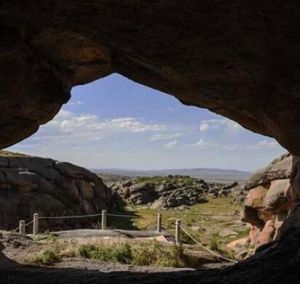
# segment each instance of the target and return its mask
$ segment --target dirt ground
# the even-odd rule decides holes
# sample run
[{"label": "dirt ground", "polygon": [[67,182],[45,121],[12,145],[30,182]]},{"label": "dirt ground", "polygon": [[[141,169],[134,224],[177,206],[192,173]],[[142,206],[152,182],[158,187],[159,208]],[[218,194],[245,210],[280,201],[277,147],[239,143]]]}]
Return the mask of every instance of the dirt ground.
[{"label": "dirt ground", "polygon": [[[24,237],[16,235],[2,234],[0,250],[0,284],[13,283],[41,283],[45,284],[52,283],[144,283],[167,283],[162,279],[175,280],[180,276],[195,274],[197,270],[190,268],[178,268],[139,266],[128,265],[117,263],[100,262],[95,260],[87,259],[83,259],[79,257],[71,257],[65,258],[51,266],[46,266],[28,265],[26,262],[26,256],[39,252],[44,247],[43,240],[35,241],[28,237]],[[214,269],[224,267],[230,265],[227,263],[219,263],[211,256],[204,252],[200,252],[201,256],[206,264],[202,266],[204,270]],[[75,231],[72,237],[82,241],[90,238],[91,232],[82,230],[83,231]],[[130,241],[141,241],[141,236],[147,238],[155,236],[155,233],[150,233],[150,236],[142,235],[139,231],[136,237],[132,231],[129,237]],[[113,232],[110,234],[108,230],[105,237],[110,237],[114,238],[124,236],[124,232],[119,233]],[[63,232],[60,237],[67,240],[70,236],[70,232]],[[136,239],[132,240],[133,236]]]},{"label": "dirt ground", "polygon": [[[140,267],[125,265],[106,263],[102,263],[77,259],[70,259],[61,262],[51,267],[36,267],[19,263],[17,259],[22,257],[21,253],[22,249],[18,242],[13,241],[8,245],[14,249],[8,248],[6,243],[2,240],[0,250],[0,284],[81,284],[112,283],[129,284],[138,283],[143,284],[158,283],[185,284],[189,283],[196,284],[230,284],[234,283],[251,284],[295,284],[300,283],[300,259],[299,255],[300,230],[294,229],[279,240],[270,244],[259,251],[253,256],[234,265],[226,265],[222,263],[204,265],[201,269],[184,269],[149,267]],[[33,251],[35,246],[30,246]]]}]

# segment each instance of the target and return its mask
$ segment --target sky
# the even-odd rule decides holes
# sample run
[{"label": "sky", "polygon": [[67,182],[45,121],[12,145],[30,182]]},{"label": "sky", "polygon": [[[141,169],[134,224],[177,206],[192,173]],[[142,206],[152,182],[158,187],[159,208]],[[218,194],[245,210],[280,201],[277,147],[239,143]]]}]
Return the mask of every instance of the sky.
[{"label": "sky", "polygon": [[118,74],[114,74],[85,85],[73,87],[71,100],[63,107],[53,120],[42,126],[36,134],[7,149],[38,156],[48,157],[94,169],[112,168],[141,170],[154,169],[197,168],[218,168],[251,171],[263,167],[272,160],[286,151],[273,139],[256,134],[245,129],[235,122],[204,109],[183,105],[174,97],[136,83]]}]

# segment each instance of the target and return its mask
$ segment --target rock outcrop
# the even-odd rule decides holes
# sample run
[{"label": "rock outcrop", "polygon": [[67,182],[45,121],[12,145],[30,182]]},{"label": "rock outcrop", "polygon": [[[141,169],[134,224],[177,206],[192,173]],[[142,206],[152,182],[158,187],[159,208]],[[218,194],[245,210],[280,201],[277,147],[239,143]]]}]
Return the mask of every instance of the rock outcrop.
[{"label": "rock outcrop", "polygon": [[283,222],[286,218],[291,208],[292,204],[290,181],[289,179],[292,171],[292,157],[290,154],[286,154],[275,160],[264,169],[257,172],[249,179],[245,186],[245,188],[249,190],[244,203],[242,214],[242,221],[249,223],[251,226],[248,240],[251,246],[257,247],[277,238],[279,233],[280,228]]},{"label": "rock outcrop", "polygon": [[207,183],[202,179],[198,179],[187,176],[171,175],[164,177],[165,176],[135,178],[120,182],[113,182],[110,186],[113,192],[120,196],[125,204],[144,205],[149,205],[153,209],[158,209],[171,208],[183,206],[189,206],[204,202],[207,202],[206,196],[217,197],[224,197],[230,195],[234,195],[235,200],[239,196],[243,196],[239,189],[239,184],[235,182],[228,184],[212,183],[214,182]]},{"label": "rock outcrop", "polygon": [[[32,214],[36,212],[45,217],[54,216],[83,215],[99,213],[103,209],[115,210],[116,206],[111,192],[97,175],[85,169],[69,163],[60,162],[50,159],[35,157],[14,155],[8,157],[0,156],[0,217],[1,215],[0,229],[5,229],[9,230],[18,226],[18,222],[23,219],[29,222],[32,218]],[[40,225],[42,229],[77,228],[90,227],[100,219],[86,218],[88,219],[52,220],[41,220]]]}]

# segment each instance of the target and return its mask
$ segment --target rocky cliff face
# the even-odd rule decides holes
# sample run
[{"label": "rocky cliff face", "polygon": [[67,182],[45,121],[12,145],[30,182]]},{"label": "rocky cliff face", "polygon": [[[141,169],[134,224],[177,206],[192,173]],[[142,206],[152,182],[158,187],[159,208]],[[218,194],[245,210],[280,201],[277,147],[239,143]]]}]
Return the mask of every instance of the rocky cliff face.
[{"label": "rocky cliff face", "polygon": [[[12,229],[17,226],[20,219],[31,220],[33,213],[37,212],[42,216],[82,215],[99,213],[103,209],[115,210],[115,204],[113,200],[111,191],[106,187],[98,176],[85,169],[72,164],[43,158],[26,156],[20,156],[6,157],[0,156],[0,229]],[[91,218],[85,219],[63,220],[41,221],[41,228],[57,229],[62,228],[90,227],[99,220]]]},{"label": "rocky cliff face", "polygon": [[277,239],[281,227],[283,222],[287,217],[289,211],[292,205],[290,178],[292,170],[292,157],[290,154],[286,154],[275,160],[264,169],[257,172],[250,178],[245,186],[249,191],[244,203],[242,215],[242,220],[250,224],[251,224],[248,240],[250,244],[256,247],[269,242],[269,241]]}]

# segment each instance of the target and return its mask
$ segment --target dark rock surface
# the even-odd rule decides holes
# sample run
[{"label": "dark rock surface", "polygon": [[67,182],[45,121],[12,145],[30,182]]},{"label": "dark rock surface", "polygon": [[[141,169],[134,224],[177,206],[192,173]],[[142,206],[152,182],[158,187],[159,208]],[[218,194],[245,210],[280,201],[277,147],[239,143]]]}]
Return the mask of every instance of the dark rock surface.
[{"label": "dark rock surface", "polygon": [[172,1],[88,0],[84,1],[74,0],[40,0],[2,0],[0,8],[1,19],[0,28],[1,37],[0,56],[0,86],[2,103],[0,109],[0,147],[8,146],[34,133],[40,125],[52,119],[63,103],[68,102],[71,86],[90,82],[114,72],[120,73],[138,82],[173,95],[186,104],[204,107],[234,120],[255,132],[274,137],[285,147],[294,154],[300,154],[300,116],[299,109],[300,97],[299,93],[300,39],[297,35],[300,25],[300,5],[298,1],[280,1],[272,2],[265,0],[258,3],[251,1],[232,1],[188,0],[183,3],[178,0]]},{"label": "dark rock surface", "polygon": [[[111,192],[97,175],[85,169],[69,163],[60,162],[50,159],[36,157],[24,156],[6,157],[0,156],[0,217],[1,215],[0,229],[12,229],[18,226],[18,222],[23,219],[27,221],[32,220],[33,212],[45,217],[54,216],[83,215],[99,213],[103,209],[108,209],[112,211],[117,208]],[[52,221],[40,220],[40,227],[50,229],[91,227],[91,225],[97,223],[97,219],[89,218],[81,220],[77,219]]]}]

